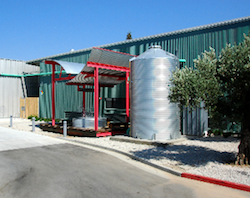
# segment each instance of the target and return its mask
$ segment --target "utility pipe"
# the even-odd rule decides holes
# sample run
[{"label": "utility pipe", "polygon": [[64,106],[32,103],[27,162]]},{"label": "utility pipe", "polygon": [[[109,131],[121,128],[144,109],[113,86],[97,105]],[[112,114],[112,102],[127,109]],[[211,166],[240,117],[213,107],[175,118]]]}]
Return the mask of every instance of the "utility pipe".
[{"label": "utility pipe", "polygon": [[[28,74],[21,74],[23,75],[15,74],[8,74],[4,73],[0,74],[0,76],[13,77],[26,77],[37,76],[41,76],[52,75],[52,72],[47,72],[45,73]],[[60,74],[60,71],[55,71],[55,74]],[[62,71],[62,73],[66,73],[66,71]]]}]

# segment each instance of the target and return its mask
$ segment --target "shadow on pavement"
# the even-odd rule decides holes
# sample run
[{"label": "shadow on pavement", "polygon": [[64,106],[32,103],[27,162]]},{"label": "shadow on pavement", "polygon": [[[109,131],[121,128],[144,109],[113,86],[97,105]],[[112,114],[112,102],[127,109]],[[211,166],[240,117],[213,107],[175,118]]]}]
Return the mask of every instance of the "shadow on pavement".
[{"label": "shadow on pavement", "polygon": [[179,163],[180,164],[194,166],[200,166],[205,165],[210,162],[227,163],[235,159],[236,155],[236,153],[226,152],[221,152],[204,147],[197,146],[183,145],[172,145],[174,146],[169,146],[165,148],[161,147],[156,147],[149,149],[138,151],[131,152],[131,154],[144,159],[148,159],[165,160],[163,159],[178,161]]}]

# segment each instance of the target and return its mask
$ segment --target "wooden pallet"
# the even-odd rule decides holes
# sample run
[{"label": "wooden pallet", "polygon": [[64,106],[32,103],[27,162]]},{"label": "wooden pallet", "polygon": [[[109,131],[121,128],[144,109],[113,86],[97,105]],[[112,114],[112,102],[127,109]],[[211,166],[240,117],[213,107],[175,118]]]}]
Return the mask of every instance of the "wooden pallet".
[{"label": "wooden pallet", "polygon": [[[73,136],[86,137],[104,137],[116,135],[121,135],[126,133],[126,131],[109,131],[110,129],[105,130],[101,129],[103,130],[94,131],[93,129],[80,128],[76,127],[67,127],[67,135]],[[63,128],[61,125],[57,125],[53,126],[52,125],[47,123],[42,123],[44,124],[40,124],[40,128],[44,131],[46,131],[63,134]]]}]

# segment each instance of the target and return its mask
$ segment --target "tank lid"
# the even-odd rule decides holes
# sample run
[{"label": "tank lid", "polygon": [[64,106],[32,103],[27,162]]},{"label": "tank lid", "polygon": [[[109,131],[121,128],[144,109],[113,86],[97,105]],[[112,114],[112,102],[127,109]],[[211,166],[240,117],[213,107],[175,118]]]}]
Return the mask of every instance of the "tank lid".
[{"label": "tank lid", "polygon": [[154,48],[161,49],[161,46],[159,45],[151,45],[153,46],[149,46],[149,50],[150,49]]},{"label": "tank lid", "polygon": [[178,58],[174,55],[161,49],[161,46],[157,45],[152,45],[149,49],[137,57],[136,57],[132,59],[130,59],[131,62],[137,60],[145,59],[160,58],[167,58],[176,59],[178,62]]}]

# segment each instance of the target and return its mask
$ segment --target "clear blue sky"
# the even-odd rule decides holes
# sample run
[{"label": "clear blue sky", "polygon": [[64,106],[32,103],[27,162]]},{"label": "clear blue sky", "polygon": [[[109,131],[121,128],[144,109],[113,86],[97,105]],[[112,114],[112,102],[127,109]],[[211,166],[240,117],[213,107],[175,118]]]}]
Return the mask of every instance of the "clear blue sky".
[{"label": "clear blue sky", "polygon": [[72,49],[77,50],[121,41],[125,40],[128,32],[131,31],[133,38],[137,38],[157,34],[203,25],[249,16],[250,14],[250,0],[171,0],[89,0],[91,1],[83,0],[0,0],[0,58],[19,60],[30,60],[58,54],[68,52]]}]

